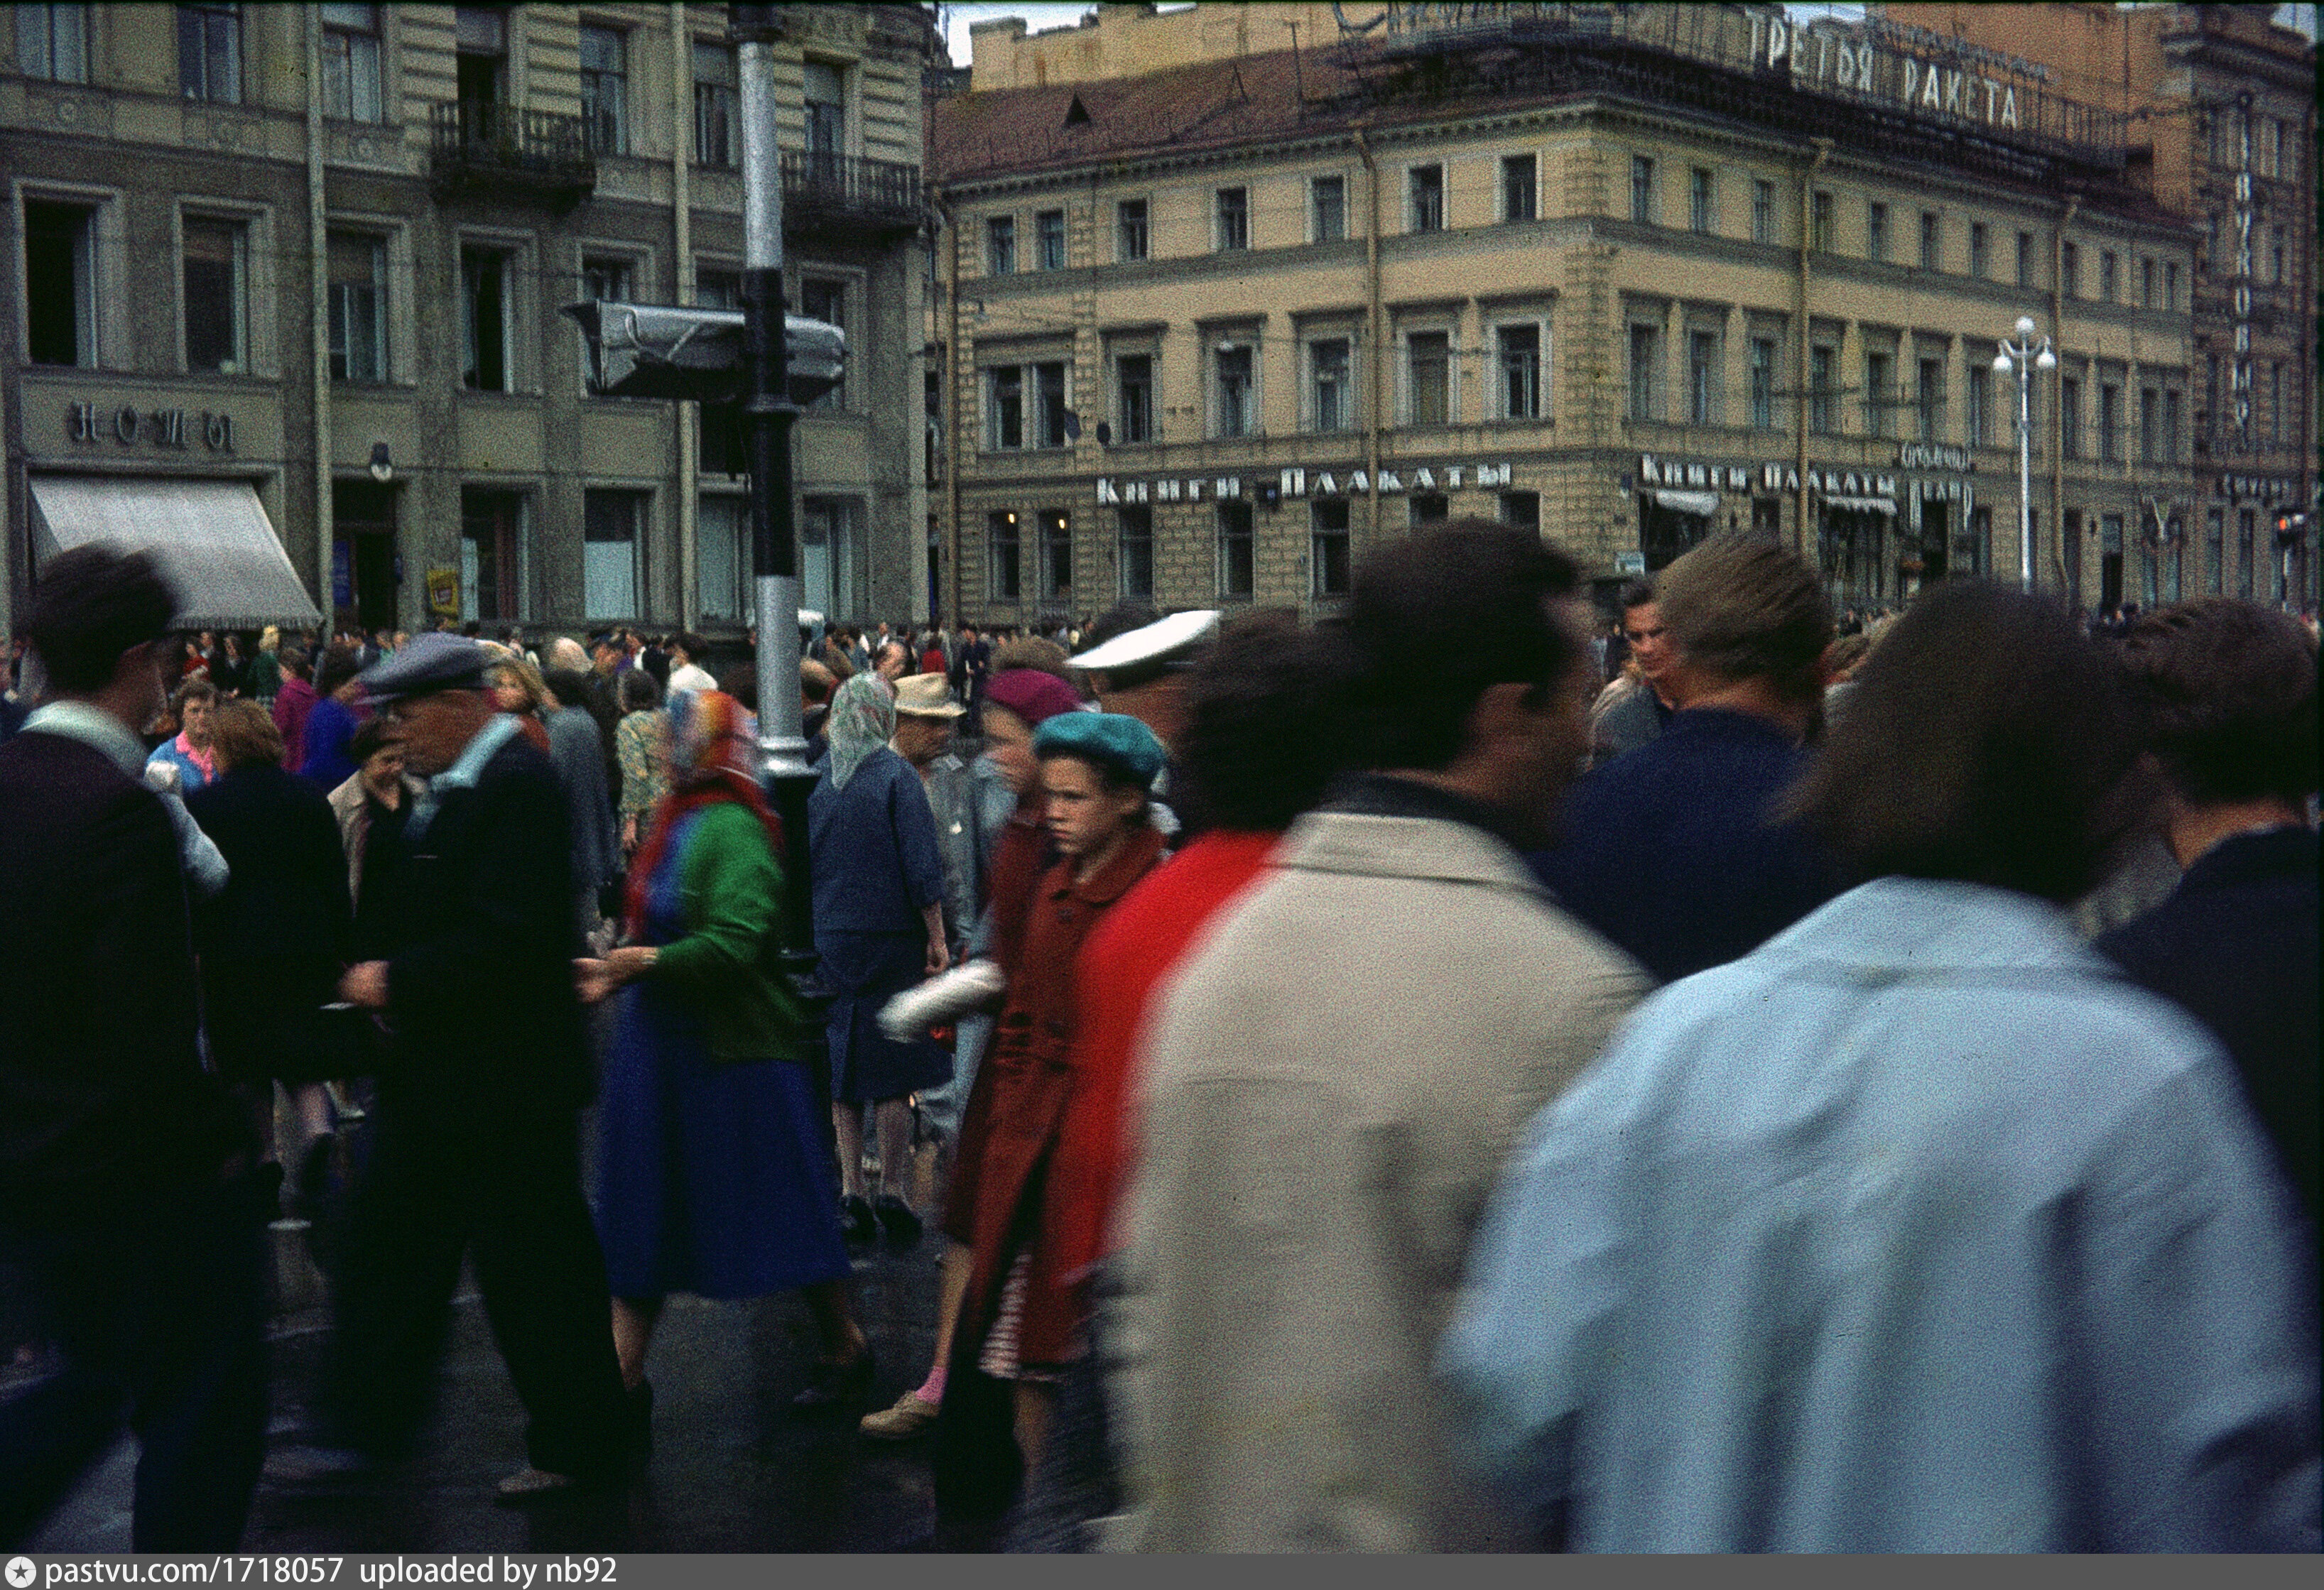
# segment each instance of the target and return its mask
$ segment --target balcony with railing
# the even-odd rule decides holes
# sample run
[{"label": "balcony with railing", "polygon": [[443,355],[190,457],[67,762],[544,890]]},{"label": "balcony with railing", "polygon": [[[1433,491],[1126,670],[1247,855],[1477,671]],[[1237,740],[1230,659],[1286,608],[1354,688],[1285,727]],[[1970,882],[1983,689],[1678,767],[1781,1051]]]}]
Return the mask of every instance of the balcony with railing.
[{"label": "balcony with railing", "polygon": [[530,197],[561,213],[571,208],[593,192],[597,176],[584,118],[490,102],[439,102],[430,107],[430,186],[439,200],[467,193]]},{"label": "balcony with railing", "polygon": [[780,157],[786,225],[808,230],[825,228],[863,230],[890,234],[918,230],[925,217],[919,170],[910,164],[812,151],[785,151]]}]

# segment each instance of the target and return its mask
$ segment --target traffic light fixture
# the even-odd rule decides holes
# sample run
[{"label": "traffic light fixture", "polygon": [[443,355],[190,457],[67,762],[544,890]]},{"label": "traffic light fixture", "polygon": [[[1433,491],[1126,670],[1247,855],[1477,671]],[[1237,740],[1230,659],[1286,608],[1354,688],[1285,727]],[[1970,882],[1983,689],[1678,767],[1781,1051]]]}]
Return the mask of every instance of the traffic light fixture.
[{"label": "traffic light fixture", "polygon": [[[567,305],[562,311],[580,323],[588,344],[588,389],[593,394],[700,401],[711,405],[737,403],[745,394],[744,316],[741,310],[647,305],[596,300]],[[801,408],[837,388],[843,379],[846,350],[844,330],[828,323],[787,312],[785,318],[786,384],[788,400]]]},{"label": "traffic light fixture", "polygon": [[2275,519],[2275,541],[2279,548],[2296,547],[2303,541],[2307,528],[2309,517],[2305,512],[2280,513]]}]

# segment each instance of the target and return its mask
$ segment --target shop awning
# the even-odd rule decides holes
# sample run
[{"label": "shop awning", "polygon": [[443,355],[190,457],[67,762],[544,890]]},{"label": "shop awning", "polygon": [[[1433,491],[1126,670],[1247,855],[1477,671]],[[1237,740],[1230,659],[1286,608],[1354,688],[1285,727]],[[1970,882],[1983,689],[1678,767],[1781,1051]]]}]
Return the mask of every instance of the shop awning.
[{"label": "shop awning", "polygon": [[152,553],[180,594],[180,609],[171,623],[180,629],[255,629],[270,624],[312,626],[322,619],[279,541],[254,490],[245,482],[158,478],[33,475],[31,479],[36,581],[40,563],[68,549],[103,541]]},{"label": "shop awning", "polygon": [[1650,492],[1657,505],[1667,510],[1701,517],[1711,517],[1716,513],[1719,506],[1719,495],[1714,492],[1655,489]]},{"label": "shop awning", "polygon": [[1897,511],[1894,498],[1838,495],[1826,495],[1821,499],[1827,507],[1849,511],[1870,512],[1894,518]]}]

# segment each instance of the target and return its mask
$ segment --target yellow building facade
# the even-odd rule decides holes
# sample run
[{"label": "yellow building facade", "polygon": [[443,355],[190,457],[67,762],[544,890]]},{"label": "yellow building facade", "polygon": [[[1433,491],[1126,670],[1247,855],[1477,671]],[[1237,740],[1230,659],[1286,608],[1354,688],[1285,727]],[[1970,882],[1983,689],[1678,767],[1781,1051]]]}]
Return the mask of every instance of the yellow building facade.
[{"label": "yellow building facade", "polygon": [[[2190,424],[2191,231],[2138,194],[2123,175],[2119,121],[2061,100],[2003,60],[1912,56],[1838,26],[1795,29],[1773,7],[1397,7],[1344,41],[1217,56],[1158,71],[953,95],[931,106],[929,169],[943,220],[933,336],[949,354],[936,406],[951,474],[930,496],[950,610],[991,623],[1098,611],[1117,600],[1329,608],[1366,545],[1440,518],[1479,515],[1536,527],[1606,586],[1661,565],[1713,528],[1778,534],[1818,560],[1842,602],[1886,603],[1948,572],[2018,569],[2017,387],[1992,365],[2020,315],[2054,341],[2060,370],[2035,377],[2033,491],[2039,580],[2095,603],[2141,595],[2062,527],[2121,527],[2192,515]],[[1023,77],[1000,55],[1043,43],[989,23],[977,35],[976,83]],[[1139,23],[1139,7],[1106,7],[1077,33]]]}]

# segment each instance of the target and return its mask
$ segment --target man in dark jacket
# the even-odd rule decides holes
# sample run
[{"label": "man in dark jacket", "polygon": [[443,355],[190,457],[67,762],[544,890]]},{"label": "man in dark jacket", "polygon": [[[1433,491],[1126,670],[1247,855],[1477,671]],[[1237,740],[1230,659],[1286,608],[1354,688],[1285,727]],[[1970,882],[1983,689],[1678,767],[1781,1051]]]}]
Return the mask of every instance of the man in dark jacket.
[{"label": "man in dark jacket", "polygon": [[338,1291],[338,1332],[327,1397],[337,1448],[284,1462],[289,1479],[397,1457],[409,1449],[422,1417],[462,1254],[471,1254],[487,1314],[527,1415],[530,1467],[501,1483],[503,1497],[517,1500],[616,1476],[622,1462],[624,1411],[601,1254],[579,1190],[576,1114],[592,1089],[585,1032],[570,970],[576,951],[566,801],[552,764],[484,694],[492,653],[460,638],[425,636],[364,677],[374,701],[383,703],[413,772],[430,777],[397,844],[365,884],[357,924],[359,961],[340,983],[341,998],[384,1013],[395,1040],[381,1084],[374,1154],[355,1198]]},{"label": "man in dark jacket", "polygon": [[149,560],[98,546],[60,554],[43,567],[28,630],[49,679],[49,699],[0,752],[0,892],[13,925],[11,967],[0,982],[0,1261],[17,1266],[49,1308],[66,1367],[0,1408],[0,1547],[23,1540],[118,1433],[124,1412],[141,1439],[132,1539],[137,1551],[230,1552],[237,1549],[263,1448],[266,1406],[266,1227],[274,1185],[259,1172],[247,1119],[204,1068],[197,1045],[198,1003],[186,891],[172,821],[143,781],[140,728],[161,710],[162,638],[175,599]]},{"label": "man in dark jacket", "polygon": [[2098,946],[2147,988],[2183,1006],[2215,1034],[2235,1063],[2247,1098],[2311,1227],[2316,1223],[2319,1175],[2319,846],[2307,807],[2318,786],[2317,650],[2296,619],[2249,602],[2217,597],[2175,605],[2136,619],[2122,643],[2125,660],[2145,714],[2148,748],[2163,783],[2167,843],[2186,872],[2176,890],[2156,908],[2098,940]]},{"label": "man in dark jacket", "polygon": [[1738,536],[1718,536],[1664,570],[1655,602],[1673,652],[1663,669],[1683,707],[1656,739],[1602,766],[1577,786],[1566,807],[1561,845],[1534,859],[1536,872],[1566,907],[1666,982],[1739,957],[1838,893],[1841,880],[1833,857],[1798,824],[1780,821],[1779,799],[1807,763],[1801,742],[1822,686],[1818,666],[1832,621],[1816,574],[1785,548]]}]

